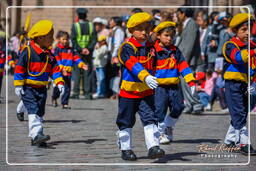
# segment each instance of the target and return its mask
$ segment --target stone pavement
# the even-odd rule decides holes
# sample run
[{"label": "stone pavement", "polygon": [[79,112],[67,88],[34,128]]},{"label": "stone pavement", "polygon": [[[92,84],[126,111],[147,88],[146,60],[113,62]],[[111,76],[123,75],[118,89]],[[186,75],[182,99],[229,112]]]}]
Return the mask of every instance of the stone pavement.
[{"label": "stone pavement", "polygon": [[[183,114],[177,124],[174,134],[174,140],[171,144],[162,146],[166,153],[165,157],[154,160],[147,159],[147,150],[144,141],[143,127],[138,116],[136,124],[133,130],[133,141],[134,151],[140,160],[133,162],[123,161],[120,157],[120,152],[116,145],[116,134],[117,128],[115,122],[117,111],[117,100],[100,99],[91,101],[87,100],[70,100],[71,110],[64,110],[59,107],[53,108],[50,104],[50,97],[51,91],[48,92],[48,96],[44,126],[44,133],[52,136],[49,142],[50,148],[44,149],[30,146],[30,139],[27,137],[28,133],[27,119],[23,122],[19,122],[16,117],[16,109],[19,99],[14,93],[14,88],[12,84],[12,77],[9,77],[8,94],[8,146],[8,160],[9,166],[6,162],[6,137],[5,133],[6,129],[6,117],[5,113],[6,109],[3,99],[0,108],[1,119],[0,122],[1,142],[0,159],[0,170],[102,170],[202,170],[255,170],[256,166],[256,157],[251,157],[250,165],[237,167],[231,163],[247,163],[249,158],[238,153],[229,153],[221,151],[200,151],[198,145],[204,145],[210,147],[220,146],[223,142],[230,120],[229,115],[219,112],[210,112],[199,115]],[[256,115],[251,115],[251,137],[252,143],[256,147]],[[196,164],[199,163],[215,163],[232,164],[229,166],[186,166],[183,164]],[[2,94],[5,100],[5,82],[2,89]],[[37,163],[44,164],[48,166],[31,166]],[[85,164],[93,164],[97,165],[101,164],[104,166],[89,166]],[[73,164],[73,166],[63,166],[63,164]],[[130,164],[141,164],[138,166],[130,166]],[[19,166],[22,164],[28,164],[29,166]],[[160,164],[155,166],[147,164]],[[167,164],[173,164],[169,167]]]}]

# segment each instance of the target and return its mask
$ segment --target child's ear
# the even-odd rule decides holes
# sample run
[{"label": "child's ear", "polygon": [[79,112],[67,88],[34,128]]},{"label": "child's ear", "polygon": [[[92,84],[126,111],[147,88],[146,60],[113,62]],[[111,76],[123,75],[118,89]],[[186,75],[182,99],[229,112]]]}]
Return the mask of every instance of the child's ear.
[{"label": "child's ear", "polygon": [[159,33],[155,33],[155,34],[158,40],[159,38],[160,40],[160,34]]}]

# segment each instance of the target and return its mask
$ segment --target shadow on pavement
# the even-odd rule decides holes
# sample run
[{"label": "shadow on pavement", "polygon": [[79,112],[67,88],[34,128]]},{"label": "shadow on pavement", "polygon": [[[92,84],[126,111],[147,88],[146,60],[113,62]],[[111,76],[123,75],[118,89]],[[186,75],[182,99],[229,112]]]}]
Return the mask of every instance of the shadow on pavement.
[{"label": "shadow on pavement", "polygon": [[47,123],[62,123],[63,122],[64,123],[69,122],[73,123],[86,122],[86,120],[45,120],[42,122]]},{"label": "shadow on pavement", "polygon": [[196,143],[194,144],[203,143],[216,143],[214,144],[220,143],[221,139],[190,139],[188,140],[177,140],[170,142],[173,143]]},{"label": "shadow on pavement", "polygon": [[167,163],[168,161],[177,160],[189,162],[187,161],[193,161],[190,159],[183,158],[186,156],[192,156],[204,154],[206,153],[190,152],[183,152],[181,153],[167,154],[162,158],[160,158],[153,162],[154,163]]},{"label": "shadow on pavement", "polygon": [[101,108],[71,108],[71,110],[94,110],[101,111],[105,109]]},{"label": "shadow on pavement", "polygon": [[90,139],[86,140],[78,140],[64,141],[53,141],[48,143],[48,144],[53,145],[63,144],[70,143],[80,143],[91,144],[97,141],[107,141],[107,139]]}]

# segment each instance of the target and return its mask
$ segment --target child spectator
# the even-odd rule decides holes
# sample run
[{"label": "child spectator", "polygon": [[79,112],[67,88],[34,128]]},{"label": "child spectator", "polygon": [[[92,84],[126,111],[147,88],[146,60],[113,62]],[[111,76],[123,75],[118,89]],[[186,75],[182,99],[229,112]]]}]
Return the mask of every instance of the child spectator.
[{"label": "child spectator", "polygon": [[101,98],[105,97],[106,93],[106,89],[105,76],[106,78],[105,71],[105,67],[107,63],[108,53],[108,49],[106,41],[106,36],[102,35],[98,37],[98,42],[95,47],[95,49],[93,53],[93,63],[96,70],[97,84],[97,91],[95,95],[92,97],[97,98]]}]

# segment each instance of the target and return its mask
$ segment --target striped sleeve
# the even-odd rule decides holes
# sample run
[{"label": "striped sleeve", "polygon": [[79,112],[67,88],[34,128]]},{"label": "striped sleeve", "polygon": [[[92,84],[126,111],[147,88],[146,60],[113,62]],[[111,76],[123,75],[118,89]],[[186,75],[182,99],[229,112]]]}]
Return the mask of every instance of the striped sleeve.
[{"label": "striped sleeve", "polygon": [[24,49],[20,54],[17,65],[15,66],[14,77],[14,86],[23,86],[26,78],[27,76],[27,49]]},{"label": "striped sleeve", "polygon": [[[227,49],[225,49],[225,55],[223,56],[226,56],[228,62],[230,62],[236,64],[244,64],[248,62],[248,60],[249,54],[248,49],[239,50],[233,43],[227,43],[227,45],[223,47]],[[252,54],[250,53],[250,55],[254,55]]]},{"label": "striped sleeve", "polygon": [[138,60],[135,56],[134,50],[130,45],[126,44],[125,46],[124,44],[121,54],[121,59],[123,62],[126,68],[135,76],[143,82],[144,82],[145,78],[149,75],[150,75],[148,71],[140,64]]},{"label": "striped sleeve", "polygon": [[80,68],[84,67],[82,66],[85,65],[84,63],[78,55],[74,55],[74,56],[73,60],[75,65],[76,65]]},{"label": "striped sleeve", "polygon": [[60,67],[58,66],[56,60],[53,60],[51,64],[52,64],[52,68],[50,76],[51,76],[54,81],[54,82],[56,85],[60,84],[64,84],[64,82],[61,71]]},{"label": "striped sleeve", "polygon": [[178,64],[178,70],[180,74],[181,74],[185,81],[185,82],[189,84],[189,86],[191,86],[195,85],[194,83],[195,79],[192,71],[189,67],[189,66],[184,57],[179,49],[177,49],[176,54],[176,56]]}]

